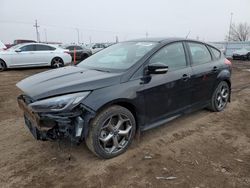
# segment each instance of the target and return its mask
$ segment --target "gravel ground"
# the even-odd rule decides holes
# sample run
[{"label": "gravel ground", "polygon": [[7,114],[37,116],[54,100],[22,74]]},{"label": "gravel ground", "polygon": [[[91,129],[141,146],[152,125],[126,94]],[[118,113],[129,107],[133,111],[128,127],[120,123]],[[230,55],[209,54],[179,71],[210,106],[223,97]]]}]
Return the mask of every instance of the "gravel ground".
[{"label": "gravel ground", "polygon": [[[233,86],[232,101],[222,113],[214,113],[203,110],[184,116],[158,128],[150,130],[141,134],[140,138],[136,139],[127,152],[120,156],[109,160],[102,160],[93,155],[86,147],[84,143],[78,146],[71,146],[67,141],[60,145],[56,142],[43,142],[34,140],[32,136],[24,125],[22,113],[17,107],[16,98],[20,91],[14,86],[18,81],[30,75],[47,70],[45,69],[32,69],[12,70],[0,73],[0,129],[0,187],[125,187],[227,187],[250,187],[250,70],[250,62],[233,61]],[[68,159],[70,153],[72,159]]]}]

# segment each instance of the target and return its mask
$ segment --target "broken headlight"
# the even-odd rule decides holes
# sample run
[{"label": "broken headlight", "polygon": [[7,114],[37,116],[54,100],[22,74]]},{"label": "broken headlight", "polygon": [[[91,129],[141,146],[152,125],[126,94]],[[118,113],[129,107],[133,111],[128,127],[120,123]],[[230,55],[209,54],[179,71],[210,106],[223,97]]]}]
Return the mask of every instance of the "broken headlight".
[{"label": "broken headlight", "polygon": [[90,92],[88,90],[87,92],[83,92],[71,94],[64,95],[56,97],[54,97],[42,100],[29,104],[29,106],[33,111],[38,112],[55,112],[62,111],[68,108],[72,108],[79,104],[81,101],[82,100],[87,97],[87,96]]}]

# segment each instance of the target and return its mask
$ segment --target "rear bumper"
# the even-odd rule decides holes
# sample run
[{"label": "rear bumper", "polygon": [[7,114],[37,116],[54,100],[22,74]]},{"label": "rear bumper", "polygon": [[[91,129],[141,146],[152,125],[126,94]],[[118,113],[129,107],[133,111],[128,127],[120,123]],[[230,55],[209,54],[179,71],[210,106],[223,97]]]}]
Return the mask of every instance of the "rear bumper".
[{"label": "rear bumper", "polygon": [[20,95],[17,99],[19,107],[21,108],[24,113],[25,124],[33,135],[35,139],[40,140],[55,140],[63,138],[70,138],[70,140],[78,143],[81,142],[86,135],[88,130],[88,123],[90,119],[94,116],[94,113],[81,106],[75,109],[71,112],[51,113],[37,113],[33,112],[31,108],[26,103],[24,95]]}]

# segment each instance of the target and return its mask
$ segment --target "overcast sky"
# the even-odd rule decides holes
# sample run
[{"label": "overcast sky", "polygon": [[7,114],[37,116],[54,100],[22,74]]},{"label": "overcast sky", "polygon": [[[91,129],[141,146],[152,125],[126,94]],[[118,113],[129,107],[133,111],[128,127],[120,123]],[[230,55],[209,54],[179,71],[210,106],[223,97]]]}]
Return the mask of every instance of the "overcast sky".
[{"label": "overcast sky", "polygon": [[79,29],[80,41],[85,43],[94,42],[98,42],[115,41],[115,36],[119,36],[119,41],[145,37],[147,32],[149,37],[185,37],[190,31],[189,38],[195,38],[199,37],[200,40],[211,41],[223,41],[228,32],[230,20],[230,13],[233,12],[233,23],[246,22],[250,23],[250,0],[0,0],[0,40],[6,43],[10,43],[15,39],[36,39],[36,32],[33,26],[36,19],[38,20],[41,41],[45,41],[47,32],[47,40],[68,43],[73,42],[77,42],[77,28]]}]

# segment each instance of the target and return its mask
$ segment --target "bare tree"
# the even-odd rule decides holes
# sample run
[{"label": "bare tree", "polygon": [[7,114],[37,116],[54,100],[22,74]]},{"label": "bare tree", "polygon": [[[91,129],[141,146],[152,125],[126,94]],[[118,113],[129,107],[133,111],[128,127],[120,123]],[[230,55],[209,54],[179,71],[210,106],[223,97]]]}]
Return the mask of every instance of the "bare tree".
[{"label": "bare tree", "polygon": [[228,41],[247,41],[250,36],[250,25],[246,23],[239,23],[238,25],[234,24],[231,25],[229,36],[227,36]]}]

